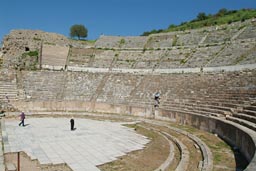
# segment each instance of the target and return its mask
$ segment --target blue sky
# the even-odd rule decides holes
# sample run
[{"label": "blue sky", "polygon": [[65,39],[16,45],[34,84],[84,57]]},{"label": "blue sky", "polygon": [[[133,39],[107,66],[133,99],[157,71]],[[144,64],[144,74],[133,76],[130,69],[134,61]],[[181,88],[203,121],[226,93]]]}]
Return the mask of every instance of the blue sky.
[{"label": "blue sky", "polygon": [[171,24],[176,24],[196,18],[197,14],[200,12],[204,12],[207,14],[215,14],[220,8],[232,9],[251,8],[256,9],[256,0],[1,0],[0,19],[0,39],[2,40],[3,36],[9,33],[13,29],[26,29],[41,30],[49,32],[53,32],[69,36],[69,28],[74,24],[83,24],[88,30],[88,39],[97,39],[101,34],[110,35],[135,36],[140,35],[145,31],[150,31],[153,29],[162,29],[166,28]]}]

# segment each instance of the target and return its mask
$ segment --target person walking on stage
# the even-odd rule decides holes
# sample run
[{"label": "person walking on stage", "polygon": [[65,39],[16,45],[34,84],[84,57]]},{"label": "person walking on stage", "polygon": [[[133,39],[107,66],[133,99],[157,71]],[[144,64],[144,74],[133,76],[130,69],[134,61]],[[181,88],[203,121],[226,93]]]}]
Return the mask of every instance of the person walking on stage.
[{"label": "person walking on stage", "polygon": [[74,124],[74,119],[73,116],[70,120],[71,127],[71,131],[75,130],[74,126],[75,122]]},{"label": "person walking on stage", "polygon": [[21,122],[19,124],[20,127],[22,124],[23,128],[25,126],[24,123],[25,117],[25,113],[23,111],[20,115],[20,118]]}]

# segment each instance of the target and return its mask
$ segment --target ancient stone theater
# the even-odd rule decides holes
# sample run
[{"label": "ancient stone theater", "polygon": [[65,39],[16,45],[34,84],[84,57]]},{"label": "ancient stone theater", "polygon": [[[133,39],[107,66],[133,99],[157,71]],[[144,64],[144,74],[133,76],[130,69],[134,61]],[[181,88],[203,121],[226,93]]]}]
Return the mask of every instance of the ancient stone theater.
[{"label": "ancient stone theater", "polygon": [[[198,170],[203,171],[238,170],[256,171],[256,22],[252,20],[191,30],[154,34],[147,36],[110,36],[102,35],[94,42],[73,40],[59,34],[45,32],[37,30],[13,30],[3,38],[0,54],[0,110],[1,114],[0,149],[0,171],[21,169],[28,171],[57,171],[86,171],[137,170],[144,171],[157,170],[194,171]],[[19,116],[21,112],[25,112],[25,126],[19,126]],[[70,118],[74,118],[74,129],[70,130]]]}]

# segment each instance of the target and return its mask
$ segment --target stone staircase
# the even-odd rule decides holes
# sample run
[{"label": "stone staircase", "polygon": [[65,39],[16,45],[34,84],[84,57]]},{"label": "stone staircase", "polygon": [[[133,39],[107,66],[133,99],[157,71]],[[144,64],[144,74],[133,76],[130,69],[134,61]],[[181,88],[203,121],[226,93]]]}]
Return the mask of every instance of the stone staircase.
[{"label": "stone staircase", "polygon": [[19,99],[18,98],[18,92],[16,82],[12,82],[0,81],[0,100],[5,101],[7,101],[9,99],[10,101],[15,100]]},{"label": "stone staircase", "polygon": [[16,80],[16,76],[15,72],[6,70],[2,69],[4,70],[0,70],[0,101],[8,102],[19,99],[18,94],[18,90]]},{"label": "stone staircase", "polygon": [[65,85],[65,80],[63,79],[65,74],[64,72],[50,72],[52,71],[47,72],[43,71],[33,72],[25,72],[27,71],[23,72],[23,77],[22,79],[23,83],[22,83],[24,88],[27,100],[55,100],[62,99],[62,95],[63,91],[62,87]]}]

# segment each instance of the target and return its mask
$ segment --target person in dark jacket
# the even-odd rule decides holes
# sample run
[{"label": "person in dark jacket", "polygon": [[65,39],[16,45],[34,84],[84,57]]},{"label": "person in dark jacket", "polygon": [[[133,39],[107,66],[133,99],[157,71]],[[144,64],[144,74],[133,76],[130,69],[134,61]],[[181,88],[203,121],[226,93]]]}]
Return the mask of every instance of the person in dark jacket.
[{"label": "person in dark jacket", "polygon": [[74,124],[74,119],[73,116],[70,120],[71,127],[71,131],[75,130],[74,126],[75,122]]}]

